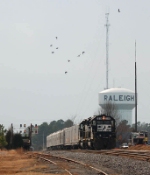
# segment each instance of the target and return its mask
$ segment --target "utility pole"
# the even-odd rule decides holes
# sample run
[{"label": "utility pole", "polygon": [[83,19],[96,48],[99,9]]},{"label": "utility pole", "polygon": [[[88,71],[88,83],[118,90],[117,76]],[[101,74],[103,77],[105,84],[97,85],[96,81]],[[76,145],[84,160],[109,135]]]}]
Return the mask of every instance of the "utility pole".
[{"label": "utility pole", "polygon": [[30,146],[32,146],[32,123],[31,123],[29,131],[29,136],[30,142]]},{"label": "utility pole", "polygon": [[108,84],[108,80],[109,76],[108,73],[109,69],[108,71],[109,61],[109,26],[110,26],[108,18],[109,17],[109,13],[104,14],[106,15],[106,26],[105,24],[106,28],[106,88],[107,90],[109,85]]},{"label": "utility pole", "polygon": [[137,132],[137,78],[136,65],[136,40],[135,42],[135,132]]}]

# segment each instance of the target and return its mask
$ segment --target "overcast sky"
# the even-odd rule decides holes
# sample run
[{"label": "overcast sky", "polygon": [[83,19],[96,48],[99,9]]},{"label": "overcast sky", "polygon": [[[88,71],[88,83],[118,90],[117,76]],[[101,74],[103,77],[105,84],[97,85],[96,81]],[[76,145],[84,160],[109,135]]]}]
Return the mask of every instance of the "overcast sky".
[{"label": "overcast sky", "polygon": [[[137,44],[137,79],[138,101],[138,121],[150,123],[149,107],[150,91],[150,47],[150,22],[150,1],[130,0],[55,0],[1,0],[0,3],[0,102],[0,123],[8,128],[12,122],[15,128],[19,127],[19,124],[39,124],[61,119],[66,120],[71,119],[76,115],[76,124],[83,119],[91,116],[98,111],[98,92],[102,91],[106,86],[106,31],[105,24],[106,22],[105,13],[109,11],[109,21],[110,25],[109,32],[109,87],[123,87],[134,91],[134,83],[135,39]],[[134,120],[134,109],[133,111],[133,122]],[[81,54],[83,50],[86,54]],[[77,57],[80,53],[81,57]],[[117,12],[120,8],[120,13]],[[54,46],[50,47],[51,43]]]}]

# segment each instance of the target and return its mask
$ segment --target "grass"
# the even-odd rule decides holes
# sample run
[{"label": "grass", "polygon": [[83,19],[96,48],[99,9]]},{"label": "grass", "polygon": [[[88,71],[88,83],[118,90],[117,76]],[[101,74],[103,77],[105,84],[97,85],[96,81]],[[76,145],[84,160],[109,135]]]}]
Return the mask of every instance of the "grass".
[{"label": "grass", "polygon": [[[47,173],[50,171],[50,167],[48,165],[41,162],[34,158],[32,158],[25,154],[24,153],[21,149],[17,149],[19,150],[4,151],[0,151],[0,175],[45,175],[43,174],[50,175],[55,175],[51,173]],[[57,175],[59,175],[58,173]]]}]

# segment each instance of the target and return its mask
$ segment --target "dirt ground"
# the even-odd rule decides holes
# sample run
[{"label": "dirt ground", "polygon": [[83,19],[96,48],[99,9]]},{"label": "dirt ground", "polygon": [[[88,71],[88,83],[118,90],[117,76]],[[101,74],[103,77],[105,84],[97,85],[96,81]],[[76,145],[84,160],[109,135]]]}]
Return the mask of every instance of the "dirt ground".
[{"label": "dirt ground", "polygon": [[128,149],[131,150],[149,150],[150,152],[150,145],[144,145],[140,144],[142,145],[137,145],[129,147]]},{"label": "dirt ground", "polygon": [[[52,169],[49,165],[48,163],[45,163],[36,159],[30,157],[24,152],[20,149],[18,150],[4,151],[0,151],[0,175],[44,175],[44,174],[48,175],[52,175],[56,174],[56,170]],[[63,174],[58,172],[57,172],[57,175]],[[52,172],[54,171],[55,173]],[[64,173],[63,175],[65,175]]]}]

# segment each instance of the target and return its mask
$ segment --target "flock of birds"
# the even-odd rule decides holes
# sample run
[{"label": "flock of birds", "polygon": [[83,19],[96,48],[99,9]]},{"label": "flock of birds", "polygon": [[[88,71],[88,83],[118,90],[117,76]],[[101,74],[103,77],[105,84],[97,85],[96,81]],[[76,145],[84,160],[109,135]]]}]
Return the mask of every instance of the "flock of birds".
[{"label": "flock of birds", "polygon": [[[84,54],[85,54],[85,51],[81,51],[83,52],[81,53],[76,57],[79,57]],[[54,50],[50,53],[54,54],[56,52]],[[57,47],[54,49],[58,50],[60,48]],[[120,13],[120,9],[118,9],[118,13]],[[55,39],[57,40],[58,38],[56,35]],[[65,71],[65,74],[69,73],[67,72],[69,71]],[[53,47],[53,44],[51,44],[50,47]],[[67,61],[70,62],[70,60]]]},{"label": "flock of birds", "polygon": [[[81,53],[76,57],[79,57],[84,54],[85,54],[85,51],[81,51],[83,52]],[[54,50],[50,53],[54,54],[56,52]],[[53,47],[53,44],[50,44],[50,47]],[[60,48],[56,47],[54,48],[58,50]],[[58,38],[56,35],[55,39],[57,40]],[[69,73],[67,72],[69,71],[65,71],[65,74]],[[70,62],[70,60],[66,60],[69,62]]]},{"label": "flock of birds", "polygon": [[[56,52],[52,51],[52,55],[53,54]],[[52,43],[50,46],[51,47],[53,47]],[[56,39],[57,41],[57,37],[55,37]],[[58,49],[58,47],[55,48]]]}]

